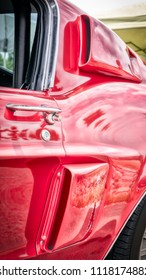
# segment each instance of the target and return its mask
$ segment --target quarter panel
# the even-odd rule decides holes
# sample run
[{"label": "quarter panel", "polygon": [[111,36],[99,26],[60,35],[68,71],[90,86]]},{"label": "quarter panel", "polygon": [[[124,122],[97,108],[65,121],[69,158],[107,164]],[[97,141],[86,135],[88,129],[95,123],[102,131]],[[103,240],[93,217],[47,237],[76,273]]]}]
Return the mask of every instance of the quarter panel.
[{"label": "quarter panel", "polygon": [[[110,83],[100,85],[91,89],[78,92],[69,93],[65,96],[56,98],[58,106],[62,108],[62,117],[64,140],[64,145],[66,153],[71,163],[75,160],[76,164],[80,162],[84,157],[88,158],[88,163],[94,161],[102,160],[104,162],[109,164],[109,170],[103,197],[100,203],[98,214],[94,220],[91,234],[85,240],[80,242],[80,244],[87,243],[92,251],[88,251],[88,258],[102,259],[118,235],[123,226],[131,214],[138,202],[146,191],[145,178],[145,166],[146,136],[145,127],[146,89],[145,85],[140,85],[125,83]],[[96,242],[96,248],[91,245]],[[77,183],[75,188],[80,189]]]}]

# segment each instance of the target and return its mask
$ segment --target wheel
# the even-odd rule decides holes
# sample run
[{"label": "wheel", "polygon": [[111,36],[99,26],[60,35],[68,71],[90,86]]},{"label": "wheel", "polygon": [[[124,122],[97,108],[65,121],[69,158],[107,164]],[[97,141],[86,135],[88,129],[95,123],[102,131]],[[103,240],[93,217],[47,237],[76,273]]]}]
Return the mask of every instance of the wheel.
[{"label": "wheel", "polygon": [[123,230],[119,236],[112,249],[106,258],[106,259],[125,260],[135,260],[139,259],[143,260],[146,259],[146,196],[145,196],[137,207],[136,209],[128,221],[126,225]]}]

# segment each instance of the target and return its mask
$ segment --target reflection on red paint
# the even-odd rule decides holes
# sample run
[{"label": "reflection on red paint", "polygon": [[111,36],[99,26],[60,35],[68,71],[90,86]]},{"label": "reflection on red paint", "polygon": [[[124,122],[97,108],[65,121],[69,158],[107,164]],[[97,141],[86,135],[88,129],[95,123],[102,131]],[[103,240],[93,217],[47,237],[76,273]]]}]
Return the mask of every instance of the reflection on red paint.
[{"label": "reflection on red paint", "polygon": [[[68,196],[64,210],[63,210],[61,206],[59,212],[64,211],[60,227],[58,234],[56,236],[56,240],[52,239],[49,242],[49,247],[53,248],[53,250],[70,244],[70,245],[87,238],[91,234],[93,225],[94,217],[98,210],[105,190],[106,183],[108,171],[108,164],[100,163],[102,164],[98,164],[70,164],[64,165],[65,169],[69,171],[71,179],[70,183],[67,187],[68,187]],[[61,199],[65,202],[65,198],[66,192],[65,192]]]},{"label": "reflection on red paint", "polygon": [[[0,253],[21,247],[26,246],[27,241],[25,235],[25,229],[28,215],[32,192],[33,181],[33,177],[29,168],[24,168],[4,167],[0,167],[0,197],[3,199],[0,199],[0,226],[1,224],[0,231]],[[25,188],[23,186],[25,180]]]},{"label": "reflection on red paint", "polygon": [[110,189],[106,203],[107,204],[126,201],[124,202],[126,202],[130,200],[131,199],[136,186],[136,182],[139,172],[141,164],[142,163],[138,160],[116,160],[116,159],[111,161],[112,169],[111,167],[110,185]]},{"label": "reflection on red paint", "polygon": [[98,110],[95,112],[89,115],[88,117],[84,118],[84,123],[88,126],[92,124],[93,122],[97,120],[105,114],[100,108],[99,110]]},{"label": "reflection on red paint", "polygon": [[[29,128],[21,130],[17,128],[19,127],[13,126],[12,126],[8,129],[0,129],[0,140],[8,139],[11,140],[15,141],[23,139],[24,140],[29,140],[33,139],[37,140],[41,140],[41,132],[43,128],[44,127],[34,130],[36,131],[30,131],[32,130],[28,129]],[[55,141],[59,140],[60,138],[59,134],[54,130],[49,128],[48,130],[50,134],[50,140]]]},{"label": "reflection on red paint", "polygon": [[72,207],[82,208],[86,206],[91,205],[100,201],[101,201],[104,192],[105,186],[107,173],[107,169],[106,168],[104,169],[102,168],[97,170],[90,172],[92,173],[85,174],[81,174],[73,175],[72,181],[72,185],[71,202]]}]

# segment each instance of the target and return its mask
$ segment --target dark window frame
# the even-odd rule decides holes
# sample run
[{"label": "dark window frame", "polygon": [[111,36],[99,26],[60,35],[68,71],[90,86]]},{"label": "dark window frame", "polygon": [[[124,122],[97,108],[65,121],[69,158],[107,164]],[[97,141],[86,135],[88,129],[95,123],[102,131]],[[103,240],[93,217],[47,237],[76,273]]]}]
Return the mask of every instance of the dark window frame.
[{"label": "dark window frame", "polygon": [[[59,28],[59,9],[56,0],[12,0],[13,5],[14,9],[15,18],[14,59],[13,87],[40,91],[46,90],[54,85],[58,46]],[[34,40],[32,48],[31,55],[29,54],[30,46],[30,16],[31,12],[30,3],[34,6],[38,14],[37,24],[36,29]]]}]

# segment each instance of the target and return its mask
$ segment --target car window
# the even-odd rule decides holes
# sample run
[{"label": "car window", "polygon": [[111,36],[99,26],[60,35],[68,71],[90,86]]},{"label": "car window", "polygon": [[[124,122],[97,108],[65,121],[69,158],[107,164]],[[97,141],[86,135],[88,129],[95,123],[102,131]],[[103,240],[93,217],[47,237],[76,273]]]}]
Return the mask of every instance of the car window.
[{"label": "car window", "polygon": [[[5,8],[4,12],[5,13],[1,12],[1,6],[0,9],[0,59],[0,86],[4,86],[13,87],[14,64],[15,56],[15,40],[18,38],[15,38],[15,14],[11,4],[11,1],[6,1],[10,3],[10,6],[6,5],[8,6],[7,11]],[[30,38],[27,39],[30,40],[29,51],[31,53],[33,43],[34,39],[37,21],[37,14],[35,8],[31,6],[32,11],[30,17]],[[10,12],[6,12],[9,11],[10,9]]]},{"label": "car window", "polygon": [[4,67],[4,68],[12,71],[13,69],[14,51],[14,14],[0,14],[0,66]]}]

